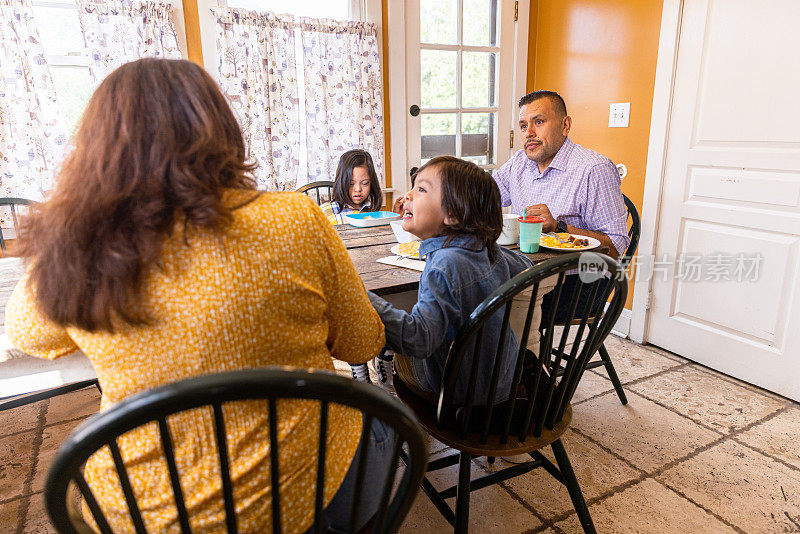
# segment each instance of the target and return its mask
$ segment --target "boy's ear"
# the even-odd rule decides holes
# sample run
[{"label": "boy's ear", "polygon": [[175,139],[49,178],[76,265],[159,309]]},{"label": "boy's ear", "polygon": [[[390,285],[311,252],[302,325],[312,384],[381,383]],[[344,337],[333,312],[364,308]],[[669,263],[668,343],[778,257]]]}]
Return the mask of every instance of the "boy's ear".
[{"label": "boy's ear", "polygon": [[450,226],[454,225],[458,223],[458,220],[454,217],[449,214],[445,216],[443,221],[446,226]]}]

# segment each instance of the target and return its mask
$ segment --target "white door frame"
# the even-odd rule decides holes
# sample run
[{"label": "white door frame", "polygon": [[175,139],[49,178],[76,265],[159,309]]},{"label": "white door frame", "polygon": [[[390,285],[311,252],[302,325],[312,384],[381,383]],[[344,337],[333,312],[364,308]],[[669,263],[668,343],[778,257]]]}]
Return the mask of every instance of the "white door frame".
[{"label": "white door frame", "polygon": [[[641,258],[654,258],[656,253],[658,229],[661,215],[661,201],[666,164],[667,144],[670,124],[671,106],[683,8],[683,0],[663,0],[662,17],[654,89],[641,221],[642,226],[637,255]],[[650,317],[649,311],[652,288],[652,274],[646,271],[641,273],[637,272],[629,337],[639,343],[647,342]],[[645,270],[650,262],[645,261],[640,264]]]},{"label": "white door frame", "polygon": [[[406,72],[409,67],[408,62],[406,35],[406,8],[404,0],[389,0],[387,4],[388,38],[385,51],[388,58],[388,86],[384,93],[384,99],[388,104],[390,122],[389,126],[391,157],[387,164],[391,167],[392,189],[404,194],[410,187],[409,169],[407,159],[408,143],[407,145],[408,111],[409,106],[406,95]],[[527,76],[529,22],[530,0],[519,0],[517,4],[518,19],[515,32],[514,46],[515,60],[512,87],[514,92],[512,105],[524,94]],[[505,127],[498,123],[498,142],[505,142]],[[506,126],[511,130],[515,130],[516,113],[511,113],[512,119]],[[506,162],[497,161],[498,166]]]}]

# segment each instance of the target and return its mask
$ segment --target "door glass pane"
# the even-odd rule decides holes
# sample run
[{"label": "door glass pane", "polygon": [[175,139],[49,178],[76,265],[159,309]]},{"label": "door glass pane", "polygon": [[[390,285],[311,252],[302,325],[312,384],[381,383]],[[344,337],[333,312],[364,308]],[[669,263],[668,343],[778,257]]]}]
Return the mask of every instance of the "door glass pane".
[{"label": "door glass pane", "polygon": [[434,44],[457,44],[457,0],[420,0],[420,42]]},{"label": "door glass pane", "polygon": [[454,108],[456,104],[456,71],[457,51],[420,50],[421,84],[420,90],[421,104],[422,109],[439,108]]},{"label": "door glass pane", "polygon": [[475,46],[495,46],[497,41],[497,0],[463,0],[463,44]]},{"label": "door glass pane", "polygon": [[421,114],[421,153],[422,163],[435,156],[444,154],[451,155],[455,155],[456,114],[449,113],[445,114]]},{"label": "door glass pane", "polygon": [[463,113],[462,118],[461,157],[480,165],[495,163],[494,152],[495,113]]},{"label": "door glass pane", "polygon": [[462,107],[491,107],[496,105],[496,54],[480,52],[463,52],[462,63]]}]

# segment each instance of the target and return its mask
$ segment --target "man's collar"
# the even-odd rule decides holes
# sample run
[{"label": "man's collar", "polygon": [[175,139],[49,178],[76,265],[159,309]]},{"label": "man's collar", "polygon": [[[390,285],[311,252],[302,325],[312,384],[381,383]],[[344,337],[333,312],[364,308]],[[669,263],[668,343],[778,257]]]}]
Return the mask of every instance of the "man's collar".
[{"label": "man's collar", "polygon": [[419,253],[420,258],[424,257],[437,250],[449,247],[456,247],[474,251],[479,251],[483,249],[483,244],[479,243],[477,239],[471,235],[458,235],[456,236],[440,236],[429,238],[421,242]]},{"label": "man's collar", "polygon": [[574,144],[569,137],[566,137],[564,142],[552,161],[548,167],[549,168],[554,168],[562,171],[566,170],[567,160],[574,146]]},{"label": "man's collar", "polygon": [[[546,169],[538,175],[542,178],[551,169],[556,169],[562,171],[566,170],[567,161],[570,154],[574,147],[574,143],[567,136],[564,142]],[[536,172],[539,174],[538,165],[535,161],[529,160],[534,167]]]}]

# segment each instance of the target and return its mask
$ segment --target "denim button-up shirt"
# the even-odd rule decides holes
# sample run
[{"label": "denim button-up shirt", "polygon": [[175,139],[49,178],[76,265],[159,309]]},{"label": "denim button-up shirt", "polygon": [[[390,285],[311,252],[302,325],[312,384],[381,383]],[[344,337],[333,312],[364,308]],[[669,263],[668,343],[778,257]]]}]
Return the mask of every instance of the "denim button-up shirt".
[{"label": "denim button-up shirt", "polygon": [[[414,362],[415,371],[422,370],[418,378],[423,388],[438,394],[447,353],[457,332],[477,306],[498,287],[533,264],[525,255],[497,246],[495,260],[490,263],[487,251],[473,236],[456,236],[446,245],[447,237],[434,237],[421,242],[419,254],[427,260],[419,282],[418,301],[410,313],[396,308],[376,295],[369,293],[369,298],[385,325],[387,346],[399,354],[423,360]],[[502,324],[502,309],[486,323],[476,388],[476,404],[486,404],[495,354]],[[518,348],[517,338],[510,331],[506,341],[505,356],[498,382],[497,402],[508,399]],[[461,403],[465,400],[472,357],[465,357],[461,368],[464,376],[456,385],[455,401]]]}]

